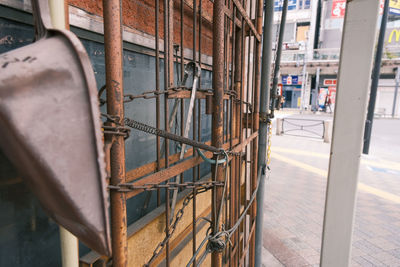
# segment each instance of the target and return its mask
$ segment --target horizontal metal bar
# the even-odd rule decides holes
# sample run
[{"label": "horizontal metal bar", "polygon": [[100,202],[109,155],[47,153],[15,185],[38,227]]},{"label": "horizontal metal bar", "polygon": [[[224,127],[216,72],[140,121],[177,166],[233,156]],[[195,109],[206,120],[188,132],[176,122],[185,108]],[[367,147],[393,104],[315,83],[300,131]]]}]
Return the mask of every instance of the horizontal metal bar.
[{"label": "horizontal metal bar", "polygon": [[[134,183],[135,186],[140,186],[149,183],[160,183],[165,181],[180,174],[189,169],[198,165],[204,161],[201,157],[194,157],[187,160],[177,164],[168,168],[152,174],[142,179],[141,179]],[[144,191],[142,190],[138,190],[126,193],[127,198],[133,197]],[[208,157],[212,157],[213,153],[208,151],[203,153]],[[229,143],[225,143],[222,149],[229,149]],[[236,139],[236,143],[239,141]]]},{"label": "horizontal metal bar", "polygon": [[[168,168],[155,173],[153,173],[146,177],[141,179],[134,183],[135,186],[141,186],[145,184],[152,183],[160,183],[165,181],[189,169],[198,165],[204,161],[201,157],[194,157],[187,160],[177,164]],[[242,143],[238,144],[238,139],[234,139],[233,142],[234,145],[239,144],[230,151],[237,153],[242,151],[244,147],[246,147],[252,140],[258,136],[258,132],[254,132],[249,138],[245,139]],[[135,196],[144,191],[142,190],[137,190],[125,193],[128,199]],[[229,141],[223,145],[223,149],[228,149],[230,145]],[[204,152],[206,157],[212,157],[214,153],[208,152]],[[185,155],[189,153],[188,150]],[[134,172],[135,170],[129,171]],[[228,158],[231,160],[231,157]]]}]

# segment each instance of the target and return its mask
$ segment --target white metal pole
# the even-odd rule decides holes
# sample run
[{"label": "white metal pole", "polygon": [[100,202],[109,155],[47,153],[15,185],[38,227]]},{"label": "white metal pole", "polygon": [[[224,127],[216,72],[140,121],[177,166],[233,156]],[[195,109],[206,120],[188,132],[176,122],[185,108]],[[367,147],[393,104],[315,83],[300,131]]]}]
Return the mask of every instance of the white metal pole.
[{"label": "white metal pole", "polygon": [[353,224],[360,158],[366,113],[368,93],[370,85],[373,55],[376,38],[379,4],[378,0],[347,0],[346,12],[343,29],[338,79],[338,88],[336,98],[336,103],[328,178],[321,256],[321,266],[348,266],[350,261],[351,240]]},{"label": "white metal pole", "polygon": [[[61,226],[59,226],[60,232],[60,237],[62,260],[62,267],[79,267],[79,256],[78,239],[71,233]],[[66,21],[64,0],[49,0],[49,7],[52,24],[53,28],[58,29],[67,29]]]},{"label": "white metal pole", "polygon": [[78,243],[78,239],[68,231],[66,229],[59,225],[60,233],[61,252],[62,256],[62,266],[65,267],[78,267],[79,265],[79,258]]}]

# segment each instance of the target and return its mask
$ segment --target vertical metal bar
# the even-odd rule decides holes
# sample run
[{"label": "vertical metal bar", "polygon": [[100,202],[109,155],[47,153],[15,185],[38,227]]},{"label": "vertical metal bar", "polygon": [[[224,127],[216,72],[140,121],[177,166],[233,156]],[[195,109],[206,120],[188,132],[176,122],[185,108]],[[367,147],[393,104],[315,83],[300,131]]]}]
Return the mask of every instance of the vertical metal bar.
[{"label": "vertical metal bar", "polygon": [[371,89],[370,94],[368,108],[367,118],[365,124],[364,138],[363,151],[364,155],[369,153],[370,142],[372,130],[374,114],[379,80],[381,64],[386,28],[389,9],[389,0],[385,0],[384,6],[384,10],[382,18],[381,23],[378,41],[377,48],[375,56],[375,62],[372,75]]},{"label": "vertical metal bar", "polygon": [[379,1],[373,0],[353,0],[347,2],[343,30],[338,78],[338,88],[336,98],[333,132],[328,175],[322,245],[321,266],[348,266],[350,262],[351,239],[353,226],[358,174],[361,153],[363,132],[365,124],[366,108],[368,93],[367,89],[370,84],[373,51],[374,51],[378,15],[379,11]]},{"label": "vertical metal bar", "polygon": [[280,67],[280,63],[282,50],[282,46],[284,34],[284,30],[286,22],[286,18],[288,5],[288,0],[284,0],[282,10],[281,18],[281,22],[279,30],[279,37],[277,45],[276,57],[275,61],[273,77],[272,92],[271,91],[272,102],[271,115],[273,118],[274,114],[274,111],[276,103],[277,94],[278,76]]},{"label": "vertical metal bar", "polygon": [[400,79],[400,70],[398,66],[396,69],[395,83],[395,87],[393,103],[392,110],[392,117],[395,117],[396,110],[396,106],[398,91]]},{"label": "vertical metal bar", "polygon": [[[223,40],[224,32],[224,16],[225,18],[224,9],[225,7],[224,0],[215,0],[213,10],[213,76],[212,82],[214,91],[212,121],[212,145],[219,148],[223,146],[223,111],[224,79],[224,56],[224,44]],[[218,211],[222,198],[222,188],[214,188],[212,203],[216,205],[212,205],[213,209],[212,213],[214,225],[213,230],[214,233],[218,231],[220,225],[216,225],[216,220],[215,216]],[[224,180],[223,174],[225,169],[221,166],[217,168],[213,165],[212,170],[212,174],[217,180],[222,181]],[[212,252],[212,266],[217,267],[222,265],[222,258],[221,254],[217,252]],[[214,159],[218,159],[215,155]]]},{"label": "vertical metal bar", "polygon": [[[156,0],[155,15],[155,44],[156,52],[155,65],[156,91],[160,93],[160,76],[159,78],[160,69],[159,60],[160,62],[159,40],[159,10],[160,12],[159,4],[159,0]],[[157,149],[156,147],[157,159],[157,171],[160,171],[161,167],[160,138],[158,135],[156,138],[156,143]],[[156,126],[159,130],[160,126],[160,96],[161,95],[157,94],[156,101]],[[160,189],[157,189],[157,205],[158,207],[161,203]]]},{"label": "vertical metal bar", "polygon": [[[123,94],[123,60],[122,37],[122,27],[121,2],[118,0],[103,1],[104,25],[104,38],[105,50],[107,101],[107,112],[111,115],[118,116],[121,124],[123,122],[124,113]],[[127,229],[126,206],[126,195],[113,189],[110,193],[111,207],[112,240],[113,260],[113,266],[123,267],[127,265]],[[121,183],[125,183],[125,148],[123,136],[114,136],[114,141],[111,150],[111,179],[110,184],[117,185]]]},{"label": "vertical metal bar", "polygon": [[255,238],[255,267],[261,267],[262,251],[263,216],[264,192],[266,175],[267,155],[267,146],[268,148],[267,138],[270,125],[268,117],[269,105],[270,101],[269,97],[270,91],[271,64],[272,54],[272,35],[274,8],[274,0],[265,0],[265,6],[263,34],[262,65],[260,99],[260,115],[261,119],[260,121],[259,138],[258,142],[259,146],[258,157],[258,166],[262,166],[263,173],[260,177],[261,180],[257,194],[257,209]]},{"label": "vertical metal bar", "polygon": [[[197,204],[196,191],[197,190],[193,189],[193,194],[192,217],[192,241],[193,245],[192,248],[195,253],[196,247],[196,219],[197,215],[196,212]],[[193,57],[193,62],[196,62],[196,45],[197,39],[196,39],[197,17],[197,1],[193,0]],[[193,138],[195,141],[196,137],[196,130],[197,132],[196,123],[196,103],[197,105],[201,104],[196,99],[196,97],[194,101],[193,112]],[[194,182],[200,177],[196,176],[198,175],[199,166],[195,166],[192,170],[192,181]],[[197,156],[195,148],[193,149],[193,156]],[[196,260],[195,258],[193,265],[194,266],[196,266]],[[201,116],[200,112],[197,116]],[[198,57],[201,57],[200,53]]]},{"label": "vertical metal bar", "polygon": [[[170,193],[167,187],[165,190],[165,212],[166,226],[165,233],[167,237],[169,236],[170,214],[169,216],[170,212]],[[169,256],[169,242],[167,242],[166,245],[166,258],[165,263],[166,261],[166,266],[169,266],[170,262]]]},{"label": "vertical metal bar", "polygon": [[[229,206],[229,227],[232,227],[235,221],[235,214],[236,196],[235,192],[236,170],[236,157],[233,157],[229,166],[230,173],[229,184],[229,201],[230,199]],[[231,32],[232,36],[231,45],[231,53],[230,64],[231,68],[230,77],[231,83],[230,88],[231,92],[235,90],[235,83],[234,79],[235,69],[235,34],[236,30],[235,19],[235,8],[231,0],[230,2],[232,13],[232,30]],[[236,126],[235,122],[237,122],[236,117],[236,103],[234,102],[234,98],[231,94],[230,99],[230,131],[229,146],[231,150],[233,144],[233,140],[235,137],[236,130]],[[233,251],[234,247],[231,245],[229,245],[229,266],[232,267],[234,266],[234,258]],[[236,235],[233,235],[232,240],[233,244],[237,243],[236,242]]]},{"label": "vertical metal bar", "polygon": [[[243,104],[244,98],[244,81],[243,77],[244,73],[245,57],[245,37],[244,39],[245,27],[244,19],[240,14],[239,16],[241,23],[241,29],[237,32],[238,37],[237,41],[238,41],[237,45],[238,50],[237,55],[238,61],[237,65],[238,85],[238,94],[239,98],[238,113],[238,133],[239,141],[243,143],[243,128],[244,130],[243,121],[243,109],[245,105]],[[240,209],[242,201],[241,190],[241,183],[243,164],[242,165],[244,155],[237,158],[237,163],[238,167],[237,190],[237,194],[238,198],[236,206],[236,220],[240,217]],[[237,232],[236,257],[236,264],[239,265],[242,252],[241,249],[240,237],[243,229],[243,223],[241,223]],[[242,0],[242,5],[246,1]]]},{"label": "vertical metal bar", "polygon": [[[170,67],[169,63],[171,59],[170,60],[169,31],[169,0],[164,0],[164,91],[168,90],[170,79]],[[164,117],[165,129],[168,133],[169,129],[169,118],[168,99],[167,95],[164,95]],[[169,231],[169,226],[170,222],[169,217],[169,192],[166,188],[166,194],[165,198],[166,198],[165,206],[166,212],[166,234],[168,237]],[[169,168],[169,140],[164,138],[165,152],[165,168]],[[169,241],[167,241],[166,246],[166,266],[169,267]]]},{"label": "vertical metal bar", "polygon": [[[261,45],[263,44],[254,38],[256,45],[254,57],[255,57],[254,63],[255,67],[254,72],[254,87],[253,120],[253,132],[259,131],[259,117],[260,101],[261,65]],[[255,191],[257,186],[258,170],[258,150],[259,148],[258,137],[256,137],[253,142],[252,173],[252,188],[251,192]],[[256,7],[256,27],[258,34],[262,35],[263,0],[257,0]],[[250,238],[249,251],[249,258],[250,266],[255,266],[255,259],[256,255],[255,244],[255,231],[253,231]],[[257,201],[252,203],[251,215],[251,219],[250,230],[255,222],[256,224],[257,206]]]},{"label": "vertical metal bar", "polygon": [[[169,62],[168,43],[168,0],[164,0],[164,91],[168,90],[169,82],[168,75],[169,77],[169,67],[168,60]],[[166,95],[164,95],[164,126],[166,131],[169,131],[169,120],[168,99]],[[169,159],[168,161],[169,153],[169,139],[164,139],[165,152],[164,157],[165,155],[165,167],[166,169],[169,165]]]}]

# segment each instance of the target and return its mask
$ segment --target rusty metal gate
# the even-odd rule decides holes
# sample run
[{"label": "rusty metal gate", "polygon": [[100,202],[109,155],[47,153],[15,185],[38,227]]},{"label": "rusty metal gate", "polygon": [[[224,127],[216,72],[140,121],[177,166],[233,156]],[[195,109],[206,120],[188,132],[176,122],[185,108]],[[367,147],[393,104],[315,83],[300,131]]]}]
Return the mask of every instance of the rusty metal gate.
[{"label": "rusty metal gate", "polygon": [[[102,103],[107,105],[104,127],[106,153],[109,164],[111,211],[113,266],[134,266],[143,264],[132,260],[138,252],[146,265],[179,266],[172,260],[182,254],[186,265],[210,264],[214,266],[254,266],[254,239],[256,210],[255,197],[258,181],[257,159],[258,147],[260,68],[263,0],[195,0],[189,1],[155,0],[154,15],[146,19],[155,21],[155,75],[156,87],[149,91],[145,87],[141,95],[124,95],[122,53],[121,1],[117,0],[103,1],[106,69],[106,86],[99,92]],[[157,204],[163,211],[165,233],[151,251],[144,252],[139,249],[142,244],[137,240],[129,241],[127,219],[127,201],[144,191],[152,192],[157,195]],[[125,152],[124,139],[129,137],[129,132],[138,130],[155,135],[156,156],[153,162],[129,171],[125,171]],[[156,125],[151,126],[124,115],[124,105],[135,105],[135,99],[155,99],[155,109]],[[203,32],[206,23],[212,24],[212,68],[205,63]],[[212,88],[201,87],[202,70],[212,70]],[[204,162],[211,165],[211,174],[200,178],[200,165]],[[177,249],[184,238],[190,238],[192,246],[190,256],[184,248]],[[202,133],[211,127],[211,140],[203,142]],[[202,123],[201,117],[205,114],[212,116],[212,125]],[[188,227],[181,229],[179,223],[189,220]],[[208,206],[201,214],[198,208],[200,204]],[[186,19],[187,12],[191,12],[192,22]],[[171,153],[176,146],[178,153]],[[189,107],[184,106],[190,100]],[[188,181],[188,172],[192,177]]]}]

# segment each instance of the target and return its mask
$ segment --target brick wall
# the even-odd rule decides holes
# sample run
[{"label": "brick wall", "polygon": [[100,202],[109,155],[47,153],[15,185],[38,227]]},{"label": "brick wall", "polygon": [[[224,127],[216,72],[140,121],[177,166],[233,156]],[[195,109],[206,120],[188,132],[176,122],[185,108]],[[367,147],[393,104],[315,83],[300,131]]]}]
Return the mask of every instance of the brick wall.
[{"label": "brick wall", "polygon": [[[122,0],[123,20],[124,25],[154,36],[155,34],[155,0]],[[202,0],[202,28],[201,49],[203,54],[212,55],[212,8],[213,6],[210,0]],[[193,48],[193,0],[184,1],[184,48]],[[94,0],[69,0],[69,4],[82,9],[89,13],[102,16],[102,1]],[[180,44],[181,33],[180,10],[180,5],[181,1],[174,1],[174,43]],[[164,25],[163,20],[164,1],[160,0],[159,29],[160,38],[163,39],[163,29]],[[200,0],[196,0],[197,7]]]}]

